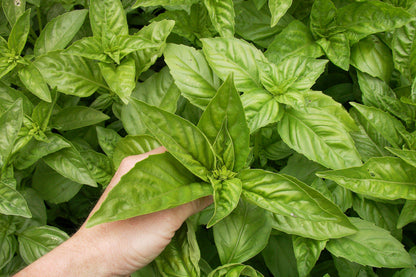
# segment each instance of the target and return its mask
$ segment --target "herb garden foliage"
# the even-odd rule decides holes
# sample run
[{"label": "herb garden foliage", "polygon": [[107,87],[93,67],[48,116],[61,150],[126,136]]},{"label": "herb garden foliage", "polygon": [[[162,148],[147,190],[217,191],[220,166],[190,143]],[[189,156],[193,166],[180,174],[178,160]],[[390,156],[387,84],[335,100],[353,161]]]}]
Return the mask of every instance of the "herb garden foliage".
[{"label": "herb garden foliage", "polygon": [[9,276],[57,246],[79,227],[124,157],[146,152],[163,144],[169,151],[140,162],[123,178],[88,222],[88,226],[132,217],[173,207],[212,194],[215,204],[186,222],[163,253],[149,266],[137,272],[132,276],[341,276],[415,276],[416,246],[416,0],[357,1],[304,0],[89,0],[1,0],[0,20],[0,276]]}]

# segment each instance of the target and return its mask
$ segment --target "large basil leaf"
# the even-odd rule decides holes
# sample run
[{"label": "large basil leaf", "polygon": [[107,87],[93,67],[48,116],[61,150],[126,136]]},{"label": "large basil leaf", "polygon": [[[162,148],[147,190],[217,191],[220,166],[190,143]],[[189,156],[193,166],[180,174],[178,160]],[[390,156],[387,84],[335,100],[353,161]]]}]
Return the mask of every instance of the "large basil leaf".
[{"label": "large basil leaf", "polygon": [[64,49],[77,33],[83,24],[88,13],[88,10],[75,10],[59,16],[50,21],[43,29],[35,43],[34,48],[34,52],[37,57],[41,55],[52,51]]},{"label": "large basil leaf", "polygon": [[414,266],[409,254],[404,249],[403,245],[393,237],[392,237],[388,231],[376,226],[372,223],[356,218],[350,218],[351,222],[358,228],[358,232],[352,235],[342,238],[334,240],[330,240],[327,244],[326,249],[336,256],[345,258],[349,260],[363,265],[367,265],[377,267],[385,267],[392,268],[409,267]]},{"label": "large basil leaf", "polygon": [[128,28],[126,16],[122,5],[120,0],[116,0],[90,0],[90,19],[91,27],[94,36],[99,38],[104,37],[110,38],[115,35],[128,35]]},{"label": "large basil leaf", "polygon": [[386,147],[386,149],[401,159],[414,167],[416,167],[416,151],[414,150],[399,149],[388,147]]},{"label": "large basil leaf", "polygon": [[235,209],[238,204],[242,190],[242,184],[240,179],[236,178],[221,180],[210,180],[214,190],[213,195],[215,208],[214,213],[207,225],[208,228],[216,224],[231,213]]},{"label": "large basil leaf", "polygon": [[326,37],[331,34],[336,24],[335,18],[337,13],[337,9],[334,4],[331,0],[317,0],[313,2],[310,14],[310,27],[311,31],[316,38]]},{"label": "large basil leaf", "polygon": [[86,59],[76,56],[64,54],[58,51],[59,52],[51,52],[46,55],[39,57],[34,63],[50,86],[52,87],[56,87],[60,92],[81,97],[86,97],[92,95],[98,88],[102,87],[107,88],[99,75],[99,70],[98,65]]},{"label": "large basil leaf", "polygon": [[67,48],[64,53],[77,56],[83,57],[89,59],[97,60],[103,62],[111,63],[112,61],[108,55],[104,53],[104,49],[100,38],[94,37],[85,37],[76,41]]},{"label": "large basil leaf", "polygon": [[181,277],[194,276],[196,277],[200,276],[200,269],[198,264],[200,259],[200,253],[198,243],[195,235],[195,231],[191,223],[186,222],[175,234],[170,243],[160,255],[155,260],[157,266],[163,277],[164,276],[170,276]]},{"label": "large basil leaf", "polygon": [[294,253],[296,258],[299,277],[304,277],[308,276],[310,272],[315,265],[322,251],[325,247],[327,242],[323,241],[314,240],[297,236],[292,236],[292,240]]},{"label": "large basil leaf", "polygon": [[240,172],[238,176],[243,182],[243,196],[251,202],[265,209],[277,214],[314,221],[333,221],[342,223],[348,227],[348,220],[338,207],[318,192],[295,178],[287,175],[273,173],[258,169],[251,169]]},{"label": "large basil leaf", "polygon": [[32,216],[27,203],[25,199],[15,188],[11,187],[7,184],[0,179],[0,214],[20,216],[28,218]]},{"label": "large basil leaf", "polygon": [[135,75],[135,63],[134,59],[130,58],[126,58],[118,65],[107,63],[99,63],[100,69],[103,76],[105,80],[113,92],[117,94],[124,103],[128,103],[130,95],[135,87],[136,86]]},{"label": "large basil leaf", "polygon": [[117,143],[114,148],[112,156],[113,158],[113,163],[115,168],[118,168],[122,160],[127,157],[131,155],[136,155],[143,154],[152,150],[160,146],[159,142],[154,138],[148,135],[132,136],[128,135],[126,137],[119,139]]},{"label": "large basil leaf", "polygon": [[402,228],[408,224],[412,222],[416,221],[416,215],[414,212],[416,208],[416,201],[407,200],[401,211],[400,215],[397,221],[397,228]]},{"label": "large basil leaf", "polygon": [[213,70],[221,79],[225,80],[231,72],[234,74],[234,80],[236,88],[240,91],[247,92],[255,91],[261,88],[258,65],[257,64],[258,61],[265,61],[265,58],[261,51],[252,45],[242,40],[234,38],[213,38],[209,39],[202,39],[203,49],[205,56]]},{"label": "large basil leaf", "polygon": [[95,109],[83,106],[75,106],[71,107],[68,107],[61,110],[56,114],[54,116],[51,123],[52,127],[62,131],[72,130],[88,126],[97,124],[101,122],[109,119],[109,116]]},{"label": "large basil leaf", "polygon": [[321,47],[317,44],[313,38],[311,33],[307,26],[298,20],[294,20],[279,34],[275,38],[271,44],[268,47],[265,54],[269,61],[278,64],[286,58],[291,57],[304,56],[314,58],[320,57],[323,53]]},{"label": "large basil leaf", "polygon": [[208,275],[207,277],[237,277],[241,276],[256,277],[263,277],[263,275],[250,266],[246,265],[238,264],[229,264],[217,268]]},{"label": "large basil leaf", "polygon": [[18,18],[11,31],[8,40],[8,46],[11,51],[16,55],[20,55],[24,48],[26,43],[29,32],[30,26],[30,10],[31,9],[27,10]]},{"label": "large basil leaf", "polygon": [[350,57],[350,45],[349,41],[347,37],[344,33],[341,33],[330,36],[329,38],[322,38],[316,41],[322,48],[329,60],[337,66],[346,71],[349,69]]},{"label": "large basil leaf", "polygon": [[230,75],[219,89],[215,96],[209,104],[202,115],[198,124],[198,128],[205,134],[212,145],[213,145],[219,134],[223,124],[224,120],[226,120],[225,126],[230,136],[234,154],[234,167],[227,169],[237,172],[244,167],[249,153],[250,132],[245,119],[244,110],[238,93],[233,83],[232,75]]},{"label": "large basil leaf", "polygon": [[291,238],[289,235],[282,234],[277,236],[271,236],[267,247],[263,250],[262,255],[267,267],[271,272],[275,276],[279,276],[298,277],[297,265]]},{"label": "large basil leaf", "polygon": [[405,162],[398,158],[392,157],[381,157],[379,158],[372,158],[366,162],[363,166],[317,173],[318,177],[329,179],[335,181],[340,185],[357,193],[379,198],[392,200],[402,198],[412,200],[416,200],[416,188],[415,184],[416,172],[413,167],[409,165]]},{"label": "large basil leaf", "polygon": [[349,134],[343,127],[343,125],[333,120],[333,116],[320,109],[306,109],[308,110],[287,108],[282,119],[278,124],[278,131],[283,141],[292,148],[312,160],[324,165],[325,167],[338,169],[343,168],[360,165],[361,161],[359,155]]},{"label": "large basil leaf", "polygon": [[292,4],[292,0],[269,0],[268,2],[270,11],[272,16],[271,21],[271,27],[272,27],[276,26],[279,21],[288,10]]},{"label": "large basil leaf", "polygon": [[206,181],[209,171],[215,169],[216,159],[212,147],[204,134],[191,123],[178,116],[154,107],[148,105],[143,102],[133,99],[136,106],[141,113],[141,118],[149,130],[161,143],[176,158],[193,173],[202,179]]},{"label": "large basil leaf", "polygon": [[204,0],[205,7],[207,8],[212,23],[215,28],[222,37],[234,37],[235,17],[234,4],[232,0],[224,0],[220,1],[212,0]]},{"label": "large basil leaf", "polygon": [[46,82],[38,69],[31,63],[28,66],[24,67],[18,71],[19,78],[27,89],[42,100],[48,102],[52,101],[50,92]]},{"label": "large basil leaf", "polygon": [[193,104],[203,109],[205,109],[209,102],[215,94],[220,84],[218,77],[213,73],[206,60],[202,52],[188,46],[172,44],[168,44],[164,52],[165,60],[177,85],[184,97],[185,97]]},{"label": "large basil leaf", "polygon": [[23,119],[23,113],[22,100],[20,99],[14,102],[7,111],[4,112],[0,117],[0,134],[3,134],[0,137],[0,168],[4,168],[7,164],[8,160],[13,148],[15,142],[17,138],[22,125]]},{"label": "large basil leaf", "polygon": [[53,249],[62,243],[70,237],[66,233],[55,227],[49,226],[41,226],[39,227],[33,227],[26,230],[18,235],[19,247],[19,252],[24,261],[28,264],[33,262]]},{"label": "large basil leaf", "polygon": [[269,214],[264,210],[256,206],[245,201],[240,201],[238,205],[231,214],[213,227],[214,238],[220,259],[223,264],[238,263],[242,263],[253,257],[265,248],[267,244],[271,230],[271,223]]},{"label": "large basil leaf", "polygon": [[[158,155],[153,155],[142,161],[137,163],[134,168],[122,177],[120,181],[109,193],[97,212],[96,211],[86,224],[90,227],[101,223],[125,219],[178,206],[196,199],[212,194],[212,189],[210,185],[206,183],[198,183],[197,178],[184,167],[170,154],[165,153]],[[136,184],[143,184],[139,186]]]},{"label": "large basil leaf", "polygon": [[78,183],[96,187],[97,185],[85,161],[79,152],[74,146],[69,148],[65,148],[61,150],[44,157],[43,159],[46,163],[49,166],[59,173],[63,176]]},{"label": "large basil leaf", "polygon": [[69,201],[71,199],[78,193],[82,186],[82,184],[80,184],[64,177],[43,163],[40,163],[37,167],[32,179],[32,186],[42,198],[48,202],[57,204]]}]

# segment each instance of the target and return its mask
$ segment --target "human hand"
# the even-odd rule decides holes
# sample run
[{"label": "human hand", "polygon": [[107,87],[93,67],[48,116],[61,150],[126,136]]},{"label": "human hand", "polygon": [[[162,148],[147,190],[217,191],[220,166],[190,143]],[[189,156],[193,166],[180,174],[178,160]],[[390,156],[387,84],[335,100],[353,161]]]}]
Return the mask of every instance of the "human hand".
[{"label": "human hand", "polygon": [[[85,224],[67,241],[26,268],[15,276],[27,276],[126,276],[145,266],[158,256],[169,243],[175,232],[189,216],[200,211],[212,203],[212,197],[205,197],[183,205],[170,209],[119,221],[111,222],[98,225],[86,229]],[[110,191],[119,181],[121,177],[133,168],[135,164],[153,154],[159,154],[165,152],[165,148],[161,147],[144,154],[128,157],[123,160],[113,178],[94,208],[90,214],[90,216],[97,210]]]}]

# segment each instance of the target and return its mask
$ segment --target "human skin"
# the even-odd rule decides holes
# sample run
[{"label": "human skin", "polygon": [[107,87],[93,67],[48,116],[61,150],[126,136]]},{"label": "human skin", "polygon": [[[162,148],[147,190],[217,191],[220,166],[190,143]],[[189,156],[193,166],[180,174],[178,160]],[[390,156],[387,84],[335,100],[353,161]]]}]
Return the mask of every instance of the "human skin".
[{"label": "human skin", "polygon": [[[115,222],[104,223],[87,229],[84,223],[81,227],[71,238],[15,275],[15,277],[38,276],[46,277],[63,276],[75,277],[90,276],[127,276],[148,264],[159,255],[171,240],[175,233],[189,216],[202,210],[212,203],[212,197],[208,196],[174,208]],[[123,160],[113,178],[94,208],[90,214],[90,216],[97,210],[111,189],[119,182],[120,178],[132,168],[138,162],[153,154],[159,154],[165,152],[165,148],[161,147],[144,154],[128,157]]]}]

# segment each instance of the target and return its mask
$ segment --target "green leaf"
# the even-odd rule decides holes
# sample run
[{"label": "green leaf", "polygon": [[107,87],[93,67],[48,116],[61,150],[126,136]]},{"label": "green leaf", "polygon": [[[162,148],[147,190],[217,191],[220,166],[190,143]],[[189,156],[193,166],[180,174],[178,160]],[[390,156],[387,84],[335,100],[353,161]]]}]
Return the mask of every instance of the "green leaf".
[{"label": "green leaf", "polygon": [[39,163],[37,167],[32,179],[32,186],[42,198],[42,199],[55,204],[66,202],[73,198],[81,189],[82,185],[78,183],[64,177],[43,163]]},{"label": "green leaf", "polygon": [[350,62],[350,44],[348,39],[345,34],[341,33],[330,36],[329,38],[323,38],[316,41],[321,47],[325,53],[329,60],[337,66],[346,71],[348,71]]},{"label": "green leaf", "polygon": [[40,159],[45,156],[60,150],[71,146],[65,139],[60,136],[56,134],[51,133],[47,135],[47,141],[41,141],[33,139],[15,154],[13,165],[20,170],[26,169],[35,163]]},{"label": "green leaf", "polygon": [[139,7],[145,7],[162,5],[163,6],[168,5],[166,6],[185,5],[191,5],[199,1],[200,0],[137,0],[135,4],[132,7],[133,9]]},{"label": "green leaf", "polygon": [[271,236],[269,242],[269,243],[262,253],[265,263],[267,267],[274,276],[279,276],[298,277],[298,274],[296,266],[296,260],[293,249],[292,240],[290,236],[284,234],[276,236]]},{"label": "green leaf", "polygon": [[293,149],[310,159],[324,165],[325,167],[338,169],[343,168],[360,165],[361,161],[352,139],[341,123],[333,120],[333,115],[326,113],[325,110],[313,108],[309,109],[299,109],[287,108],[282,119],[278,124],[278,131],[283,141]]},{"label": "green leaf", "polygon": [[37,57],[41,55],[52,51],[64,49],[71,41],[78,32],[83,24],[88,13],[88,10],[73,10],[75,11],[68,12],[62,15],[56,17],[50,21],[46,25],[43,29],[35,43],[34,48],[34,52]]},{"label": "green leaf", "polygon": [[363,197],[355,196],[353,199],[353,208],[362,219],[372,222],[378,226],[387,230],[395,237],[400,241],[402,237],[402,232],[396,228],[397,222],[398,222],[399,212],[396,206],[386,204],[367,199]]},{"label": "green leaf", "polygon": [[0,269],[4,268],[11,261],[15,254],[18,245],[16,239],[14,235],[7,234],[7,229],[5,229],[0,231]]},{"label": "green leaf", "polygon": [[82,106],[74,106],[72,107],[68,107],[61,110],[53,116],[51,124],[52,127],[62,131],[72,130],[88,126],[94,125],[109,119],[109,116],[97,110],[88,107]]},{"label": "green leaf", "polygon": [[268,47],[265,54],[268,60],[276,64],[278,64],[285,59],[291,57],[298,57],[303,56],[312,58],[316,58],[322,56],[323,52],[320,46],[315,42],[309,29],[309,28],[300,21],[294,20],[280,33],[277,35],[273,41]]},{"label": "green leaf", "polygon": [[382,157],[378,158],[371,158],[362,166],[345,169],[321,172],[317,174],[319,177],[329,179],[335,181],[340,185],[357,193],[383,199],[392,200],[402,198],[412,200],[416,200],[416,187],[415,182],[416,172],[413,167],[398,158],[392,157]]},{"label": "green leaf", "polygon": [[248,125],[250,129],[250,133],[253,133],[260,128],[272,123],[278,122],[282,117],[284,113],[284,106],[277,102],[274,96],[263,89],[254,92],[246,93],[241,96],[241,100],[243,104]]},{"label": "green leaf", "polygon": [[397,228],[402,228],[408,224],[412,222],[416,221],[416,215],[414,212],[416,208],[416,201],[407,200],[401,211],[400,215],[397,221]]},{"label": "green leaf", "polygon": [[222,37],[234,37],[235,17],[234,4],[232,0],[224,0],[220,1],[214,0],[204,0],[204,4],[207,9],[213,25],[218,32]]},{"label": "green leaf", "polygon": [[212,145],[213,145],[219,134],[225,119],[226,121],[226,129],[228,132],[233,146],[234,166],[235,167],[227,169],[237,172],[245,166],[249,151],[250,133],[245,118],[244,110],[238,93],[233,83],[232,75],[230,75],[219,89],[215,96],[211,101],[202,115],[198,124],[198,128],[204,133]]},{"label": "green leaf", "polygon": [[317,38],[323,38],[328,37],[331,35],[336,24],[336,19],[337,9],[334,4],[331,0],[317,0],[313,2],[310,14],[310,28],[313,35]]},{"label": "green leaf", "polygon": [[69,148],[65,148],[49,155],[44,157],[43,159],[45,163],[63,176],[71,180],[81,184],[85,184],[94,187],[98,186],[97,185],[90,172],[86,163],[81,155],[78,150],[76,150],[74,146]]},{"label": "green leaf", "polygon": [[53,99],[51,99],[51,103],[46,102],[42,101],[33,109],[32,116],[33,123],[37,124],[40,129],[40,131],[44,132],[48,130],[48,128],[54,108],[55,108],[58,95],[57,95],[56,91],[53,91]]},{"label": "green leaf", "polygon": [[397,272],[392,276],[394,277],[411,277],[415,275],[416,273],[416,269],[414,268],[405,268],[407,269],[403,269]]},{"label": "green leaf", "polygon": [[250,266],[249,265],[235,264],[229,264],[227,265],[221,266],[217,268],[208,275],[207,277],[237,277],[241,276],[256,277],[263,277],[263,275]]},{"label": "green leaf", "polygon": [[205,181],[207,181],[208,173],[215,168],[216,160],[212,147],[204,134],[191,123],[178,116],[149,105],[137,100],[133,102],[141,113],[141,118],[149,130],[173,156],[177,159],[187,168],[193,173]]},{"label": "green leaf", "polygon": [[260,74],[260,79],[262,84],[268,91],[274,95],[280,95],[292,90],[297,91],[309,90],[324,71],[327,61],[325,60],[321,60],[305,57],[290,57],[281,62],[280,64],[276,65],[272,63],[262,63]]},{"label": "green leaf", "polygon": [[101,43],[101,39],[96,37],[86,37],[76,41],[67,48],[64,53],[77,56],[83,57],[88,59],[97,60],[103,62],[111,63],[112,61],[108,55],[104,53],[103,47]]},{"label": "green leaf", "polygon": [[155,260],[157,266],[160,272],[162,272],[164,276],[173,276],[177,277],[182,276],[184,277],[189,276],[200,276],[199,262],[200,258],[200,252],[194,229],[191,223],[186,222],[175,234],[170,243],[160,255]]},{"label": "green leaf", "polygon": [[355,103],[350,103],[363,117],[379,134],[393,146],[399,149],[404,142],[400,132],[405,129],[400,121],[389,114],[380,110],[376,108],[370,107]]},{"label": "green leaf", "polygon": [[330,240],[327,244],[326,249],[336,256],[345,258],[351,261],[364,265],[376,267],[398,268],[403,267],[409,267],[414,266],[409,254],[405,251],[403,245],[393,237],[392,237],[388,231],[376,226],[372,223],[356,218],[351,218],[351,222],[358,228],[358,232],[352,235],[342,238],[334,240]]},{"label": "green leaf", "polygon": [[16,55],[20,55],[23,50],[25,46],[30,27],[30,9],[29,9],[18,18],[10,33],[10,35],[8,39],[8,46],[11,51]]},{"label": "green leaf", "polygon": [[395,155],[414,167],[416,167],[416,151],[412,150],[401,149],[397,149],[389,147],[386,147],[386,149]]},{"label": "green leaf", "polygon": [[8,110],[3,113],[0,117],[0,134],[2,134],[0,137],[0,168],[6,167],[15,142],[17,138],[22,125],[23,117],[23,113],[22,100],[18,99],[12,104]]},{"label": "green leaf", "polygon": [[98,126],[96,128],[98,142],[101,148],[108,157],[112,159],[117,143],[121,140],[122,137],[114,130],[107,128],[105,128]]},{"label": "green leaf", "polygon": [[98,183],[105,187],[109,184],[115,172],[112,161],[106,155],[97,152],[91,149],[83,149],[79,151],[81,155],[84,159],[90,173],[94,180]]},{"label": "green leaf", "polygon": [[0,179],[0,214],[20,216],[28,218],[32,216],[26,201],[22,195],[14,188],[9,186]]},{"label": "green leaf", "polygon": [[277,214],[314,221],[333,221],[348,224],[348,221],[346,217],[337,206],[315,190],[293,177],[281,174],[273,173],[258,169],[250,169],[241,171],[237,177],[243,181],[243,197],[256,205]]},{"label": "green leaf", "polygon": [[354,2],[339,9],[337,16],[337,22],[341,28],[345,29],[350,40],[357,42],[368,35],[391,30],[401,27],[407,23],[412,19],[412,16],[402,8],[398,8],[384,2],[373,0],[368,1]]},{"label": "green leaf", "polygon": [[292,0],[269,0],[268,3],[270,11],[272,16],[271,21],[271,27],[272,27],[276,26],[279,21],[292,5]]},{"label": "green leaf", "polygon": [[164,52],[165,60],[177,85],[184,97],[185,97],[193,104],[203,109],[205,109],[209,102],[214,96],[220,85],[220,82],[217,76],[213,73],[201,51],[199,51],[191,47],[183,45],[168,44]]},{"label": "green leaf", "polygon": [[323,241],[314,240],[297,236],[292,236],[293,248],[297,263],[297,268],[299,273],[299,277],[304,277],[308,276],[310,272],[313,268],[318,260],[319,257],[322,251],[325,247],[327,242]]},{"label": "green leaf", "polygon": [[[196,199],[212,194],[212,190],[209,184],[203,183],[197,183],[198,179],[168,153],[157,155],[153,155],[142,161],[137,163],[134,168],[122,177],[120,181],[110,192],[98,211],[87,221],[87,226],[90,227],[101,223],[125,219],[178,206]],[[143,186],[136,186],[139,182]]]},{"label": "green leaf", "polygon": [[113,163],[115,168],[118,168],[122,160],[127,157],[132,155],[136,155],[143,154],[152,150],[160,146],[159,142],[154,138],[148,135],[132,136],[128,135],[126,137],[119,139],[117,143],[114,148],[112,158],[113,156]]},{"label": "green leaf", "polygon": [[80,57],[71,55],[67,55],[60,52],[51,52],[46,55],[39,57],[34,63],[34,64],[42,74],[45,79],[51,87],[56,87],[58,91],[71,95],[82,97],[87,97],[93,94],[100,87],[106,88],[99,74],[99,70],[98,65],[90,61]]},{"label": "green leaf", "polygon": [[242,91],[247,93],[253,91],[259,90],[261,86],[257,61],[265,61],[265,58],[261,51],[251,44],[239,39],[233,38],[211,38],[209,39],[202,39],[203,47],[203,51],[208,62],[213,70],[221,79],[225,80],[231,72],[234,74],[234,80],[237,90]]},{"label": "green leaf", "polygon": [[33,262],[53,249],[62,243],[70,237],[66,233],[55,227],[49,226],[41,226],[39,227],[33,227],[26,230],[18,235],[19,247],[19,252],[24,261],[28,264]]},{"label": "green leaf", "polygon": [[[164,67],[160,72],[154,74],[142,83],[138,83],[131,96],[151,105],[158,107],[166,111],[173,113],[176,111],[178,99],[180,95],[180,92],[178,88],[174,83],[173,79],[169,72],[168,68]],[[133,103],[131,103],[122,107],[121,118],[124,127],[129,135],[139,135],[147,133],[147,129],[143,121],[139,120],[140,116],[140,112]]]},{"label": "green leaf", "polygon": [[235,209],[238,204],[242,190],[242,183],[240,179],[236,178],[221,180],[210,180],[213,188],[214,212],[212,216],[207,225],[207,229],[215,225],[226,217]]},{"label": "green leaf", "polygon": [[389,82],[393,69],[393,63],[392,56],[390,48],[383,43],[378,37],[373,35],[366,38],[362,40],[353,46],[351,50],[351,58],[350,63],[362,72],[364,72],[374,77],[377,77],[386,82]]},{"label": "green leaf", "polygon": [[104,52],[114,60],[118,65],[122,59],[129,54],[134,52],[151,48],[155,48],[160,47],[160,44],[152,39],[149,39],[145,37],[141,37],[140,32],[139,32],[134,35],[130,36],[125,35],[123,36],[119,35],[113,38],[108,44],[103,44]]},{"label": "green leaf", "polygon": [[46,82],[38,69],[31,63],[27,66],[22,68],[18,71],[19,78],[26,88],[36,96],[42,100],[48,102],[52,102],[50,90]]},{"label": "green leaf", "polygon": [[25,0],[15,1],[17,0],[3,0],[2,2],[2,6],[4,13],[8,21],[11,26],[14,26],[18,18],[25,12],[26,2]]},{"label": "green leaf", "polygon": [[94,37],[103,38],[110,38],[115,35],[128,35],[128,26],[125,12],[123,8],[122,3],[118,0],[106,0],[102,1],[96,0],[91,0],[90,3],[89,15],[90,19],[91,27]]},{"label": "green leaf", "polygon": [[46,225],[47,221],[47,214],[45,204],[43,200],[34,189],[30,188],[26,188],[20,191],[20,192],[25,199],[28,205],[31,212],[32,216],[31,218],[17,217],[13,217],[13,221],[16,225],[16,233],[20,233],[31,227],[36,226],[41,226]]},{"label": "green leaf", "polygon": [[128,103],[130,95],[136,85],[135,76],[135,63],[134,59],[130,58],[126,58],[117,66],[113,64],[103,63],[99,63],[100,69],[103,76],[105,80],[113,92],[117,94],[124,103]]},{"label": "green leaf", "polygon": [[220,259],[222,264],[238,263],[242,263],[252,258],[265,248],[268,242],[271,229],[271,223],[269,214],[262,209],[254,205],[244,201],[240,201],[238,205],[231,214],[213,227],[214,238]]}]

